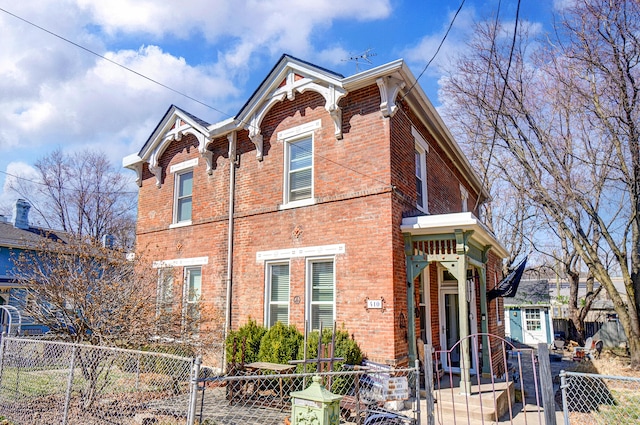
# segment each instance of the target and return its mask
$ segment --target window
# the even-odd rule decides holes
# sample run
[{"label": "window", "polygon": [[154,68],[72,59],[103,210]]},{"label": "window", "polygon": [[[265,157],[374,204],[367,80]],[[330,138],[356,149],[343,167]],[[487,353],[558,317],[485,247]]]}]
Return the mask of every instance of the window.
[{"label": "window", "polygon": [[460,184],[461,204],[461,212],[468,212],[468,201],[469,195],[467,190],[461,185]]},{"label": "window", "polygon": [[176,175],[175,204],[175,216],[174,223],[187,223],[191,221],[192,215],[192,201],[193,179],[193,170],[185,172]]},{"label": "window", "polygon": [[525,309],[526,331],[539,331],[542,329],[541,322],[541,315],[539,309]]},{"label": "window", "polygon": [[424,212],[428,212],[427,185],[427,179],[426,156],[428,152],[428,145],[419,133],[412,126],[412,132],[415,142],[415,147],[414,151],[416,184],[416,204],[417,208]]},{"label": "window", "polygon": [[335,290],[334,267],[334,260],[313,260],[308,262],[308,270],[309,274],[308,278],[310,295],[310,307],[308,310],[308,319],[313,330],[319,329],[321,323],[323,328],[331,328],[335,319]]},{"label": "window", "polygon": [[267,304],[265,310],[266,315],[265,319],[265,323],[269,328],[279,321],[286,325],[289,325],[289,290],[290,284],[289,263],[273,263],[267,265],[267,280],[266,284]]},{"label": "window", "polygon": [[311,135],[307,137],[286,143],[286,161],[285,192],[285,204],[312,199],[313,193],[313,140]]},{"label": "window", "polygon": [[200,318],[199,309],[199,303],[202,293],[202,274],[201,267],[187,267],[185,270],[185,309],[183,315],[183,322],[186,328],[192,331],[197,331],[197,322]]},{"label": "window", "polygon": [[201,296],[202,281],[201,268],[199,267],[189,267],[185,269],[186,279],[187,303],[197,303]]},{"label": "window", "polygon": [[158,269],[157,301],[157,308],[156,313],[158,317],[172,313],[173,303],[173,286],[174,280],[173,269],[170,267],[167,267]]}]

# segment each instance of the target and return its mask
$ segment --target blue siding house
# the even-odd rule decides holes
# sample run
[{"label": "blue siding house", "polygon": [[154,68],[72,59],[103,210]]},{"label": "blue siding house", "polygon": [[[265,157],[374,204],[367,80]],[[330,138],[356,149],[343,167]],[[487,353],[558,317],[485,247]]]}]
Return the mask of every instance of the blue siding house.
[{"label": "blue siding house", "polygon": [[18,199],[15,203],[11,220],[4,216],[0,216],[0,306],[11,306],[16,308],[6,309],[0,309],[0,323],[4,332],[10,319],[15,326],[18,319],[12,314],[12,318],[8,317],[9,311],[20,313],[22,326],[19,331],[23,334],[40,334],[48,331],[47,327],[36,323],[29,317],[23,314],[22,308],[27,301],[25,289],[15,275],[14,260],[22,253],[32,250],[45,238],[62,238],[64,233],[30,226],[29,217],[30,204],[22,199]]}]

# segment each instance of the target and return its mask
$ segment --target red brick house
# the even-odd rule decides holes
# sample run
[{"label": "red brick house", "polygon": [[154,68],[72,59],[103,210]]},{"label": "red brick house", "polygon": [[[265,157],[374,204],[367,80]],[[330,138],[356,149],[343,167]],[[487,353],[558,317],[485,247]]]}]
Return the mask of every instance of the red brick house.
[{"label": "red brick house", "polygon": [[[159,304],[185,307],[194,302],[205,304],[225,317],[226,329],[236,329],[250,318],[269,326],[279,320],[303,328],[305,320],[315,329],[336,322],[354,336],[370,360],[400,365],[415,357],[417,337],[440,347],[449,345],[470,332],[487,332],[504,335],[502,300],[486,304],[486,289],[493,287],[506,251],[479,219],[475,205],[488,198],[476,174],[402,59],[346,77],[285,54],[234,118],[210,124],[172,105],[138,153],[124,158],[123,165],[137,172],[139,187],[137,246],[153,253],[159,276]],[[185,281],[168,283],[161,277],[167,266]],[[470,312],[472,321],[459,320]],[[199,332],[207,332],[206,319]]]}]

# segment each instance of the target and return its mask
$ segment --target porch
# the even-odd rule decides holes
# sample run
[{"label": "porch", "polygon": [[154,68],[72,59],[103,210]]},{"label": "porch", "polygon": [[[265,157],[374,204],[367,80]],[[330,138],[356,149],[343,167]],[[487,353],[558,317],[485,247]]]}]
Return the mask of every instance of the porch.
[{"label": "porch", "polygon": [[[416,311],[416,292],[420,294],[419,303],[437,310],[437,315],[432,313],[421,316],[420,330],[416,328],[416,315],[408,314],[409,357],[411,362],[417,357],[417,334],[421,336],[434,347],[445,350],[457,347],[450,357],[441,359],[440,366],[446,371],[454,371],[461,377],[458,383],[462,393],[472,394],[471,374],[480,369],[481,374],[489,373],[490,347],[482,342],[472,351],[467,337],[473,333],[498,334],[499,329],[494,326],[490,328],[489,311],[487,299],[487,274],[489,268],[497,269],[501,259],[507,257],[508,253],[487,227],[470,212],[404,218],[401,227],[404,236],[407,280],[407,312]],[[432,264],[437,264],[437,279],[425,275],[424,271]],[[439,287],[426,290],[423,282],[435,283]],[[416,291],[416,284],[421,286]]]}]

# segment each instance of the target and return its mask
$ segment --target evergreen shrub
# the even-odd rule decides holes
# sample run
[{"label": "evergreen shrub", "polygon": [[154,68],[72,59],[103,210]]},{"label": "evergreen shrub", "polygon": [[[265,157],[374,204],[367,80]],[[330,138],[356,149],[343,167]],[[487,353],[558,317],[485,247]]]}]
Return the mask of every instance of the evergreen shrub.
[{"label": "evergreen shrub", "polygon": [[248,322],[237,330],[229,332],[225,344],[228,363],[249,363],[258,361],[258,356],[260,349],[261,341],[268,329],[260,325],[250,317]]}]

